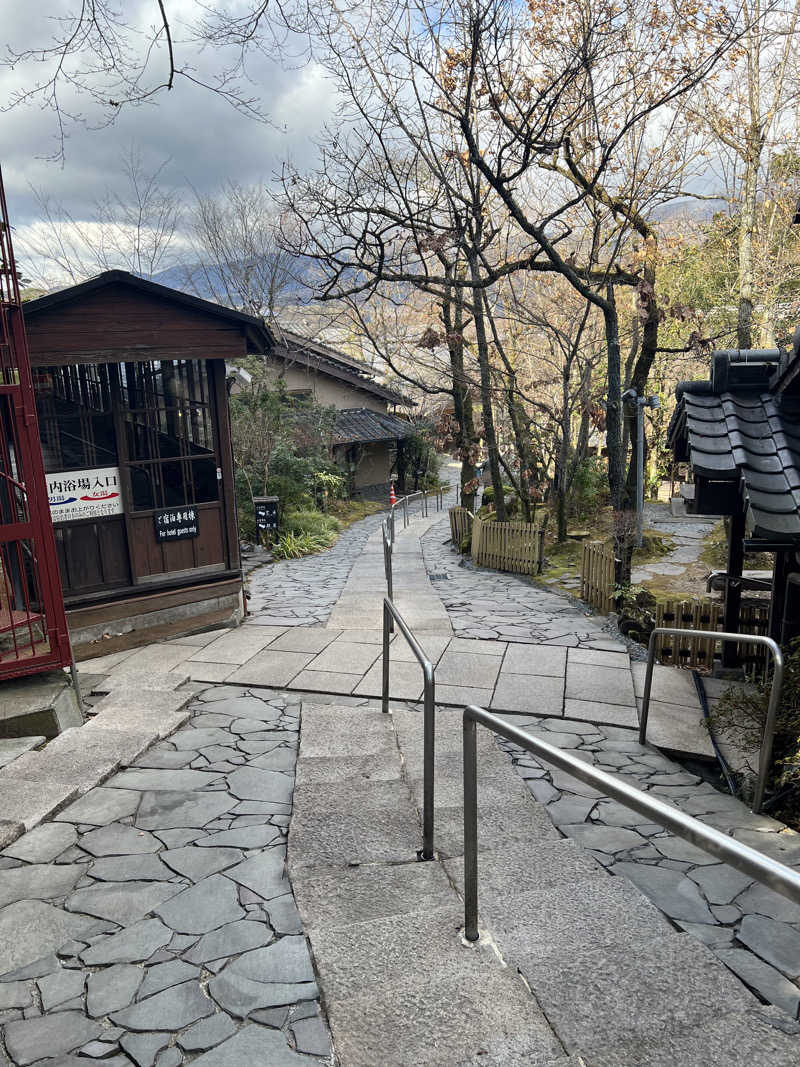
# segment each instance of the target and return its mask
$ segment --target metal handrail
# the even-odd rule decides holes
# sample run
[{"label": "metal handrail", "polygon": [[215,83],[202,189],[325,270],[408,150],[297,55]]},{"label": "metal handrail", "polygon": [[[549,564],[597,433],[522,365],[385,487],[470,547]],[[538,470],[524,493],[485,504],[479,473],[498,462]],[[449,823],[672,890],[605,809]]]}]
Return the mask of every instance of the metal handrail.
[{"label": "metal handrail", "polygon": [[393,599],[393,537],[390,532],[390,528],[388,520],[382,520],[382,533],[384,560],[385,577],[387,585],[388,598]]},{"label": "metal handrail", "polygon": [[535,737],[474,705],[469,705],[463,712],[465,933],[468,941],[478,941],[477,763],[477,723],[481,725],[644,816],[647,821],[661,826],[800,905],[800,872],[782,864],[674,807],[623,781],[584,762],[575,756]]},{"label": "metal handrail", "polygon": [[677,635],[686,637],[718,640],[722,642],[730,641],[764,645],[772,654],[774,670],[759,758],[759,768],[752,808],[753,813],[759,813],[762,807],[771,757],[777,715],[783,680],[784,666],[783,655],[778,645],[772,638],[762,635],[751,635],[712,631],[682,629],[675,627],[656,627],[651,633],[648,646],[648,655],[639,731],[639,743],[645,744],[646,740],[656,641],[658,635]]},{"label": "metal handrail", "polygon": [[395,621],[423,670],[424,687],[423,736],[423,845],[420,858],[427,860],[434,859],[434,757],[435,735],[435,678],[433,665],[390,599],[386,597],[383,602],[382,694],[382,712],[388,714],[390,679],[389,671],[390,661],[389,647],[391,622]]}]

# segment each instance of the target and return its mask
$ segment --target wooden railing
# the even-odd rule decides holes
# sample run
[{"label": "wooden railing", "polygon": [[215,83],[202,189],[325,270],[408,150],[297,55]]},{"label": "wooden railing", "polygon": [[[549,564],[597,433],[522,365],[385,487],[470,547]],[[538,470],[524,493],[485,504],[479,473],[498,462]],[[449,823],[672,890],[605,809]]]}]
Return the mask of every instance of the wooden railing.
[{"label": "wooden railing", "polygon": [[583,541],[582,546],[581,571],[581,598],[606,615],[614,609],[615,563],[613,547],[603,542],[595,541]]},{"label": "wooden railing", "polygon": [[475,517],[472,529],[472,556],[475,564],[507,572],[527,574],[541,573],[544,547],[545,525],[522,522],[487,522]]}]

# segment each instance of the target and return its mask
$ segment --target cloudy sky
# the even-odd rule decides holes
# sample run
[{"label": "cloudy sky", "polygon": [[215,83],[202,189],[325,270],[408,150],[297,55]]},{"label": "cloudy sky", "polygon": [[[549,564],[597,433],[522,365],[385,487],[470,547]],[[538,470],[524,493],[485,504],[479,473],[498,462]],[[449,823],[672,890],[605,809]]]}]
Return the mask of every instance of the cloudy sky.
[{"label": "cloudy sky", "polygon": [[[163,184],[187,192],[213,193],[227,178],[246,184],[269,181],[287,158],[301,167],[315,160],[313,137],[332,114],[333,96],[319,69],[301,56],[298,42],[287,41],[276,60],[260,56],[250,65],[253,84],[246,89],[249,95],[258,95],[271,122],[265,124],[238,113],[228,102],[182,79],[171,92],[159,92],[153,104],[124,109],[113,125],[97,129],[105,115],[87,96],[63,89],[64,110],[82,113],[89,123],[67,122],[64,161],[48,159],[59,150],[58,124],[54,112],[37,101],[7,110],[0,119],[0,159],[19,255],[39,211],[32,187],[40,189],[77,219],[90,219],[93,203],[109,190],[122,190],[124,158],[133,147],[152,170],[168,158]],[[51,44],[60,27],[54,18],[79,8],[78,0],[0,0],[5,40],[14,51]],[[192,64],[200,77],[213,77],[231,57],[215,49],[200,50],[184,42],[187,22],[199,12],[197,0],[171,0],[167,7],[176,39],[177,62]],[[21,61],[14,69],[0,68],[0,101],[10,101],[17,92],[29,90],[52,69],[48,64]],[[112,0],[112,7],[123,10],[132,31],[126,39],[140,50],[157,15],[156,0]],[[163,51],[154,53],[151,69],[155,78],[163,70]],[[87,67],[85,55],[76,70]],[[233,10],[245,0],[233,0]]]}]

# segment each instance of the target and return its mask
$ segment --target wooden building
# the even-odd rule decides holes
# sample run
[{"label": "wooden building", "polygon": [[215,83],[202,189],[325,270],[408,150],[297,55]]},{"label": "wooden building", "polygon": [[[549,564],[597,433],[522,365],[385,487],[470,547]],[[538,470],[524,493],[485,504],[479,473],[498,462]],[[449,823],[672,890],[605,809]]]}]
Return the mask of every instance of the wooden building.
[{"label": "wooden building", "polygon": [[[369,367],[326,344],[278,327],[271,327],[267,364],[276,382],[280,379],[289,395],[309,399],[320,405],[337,408],[337,415],[332,437],[333,458],[346,474],[351,496],[383,501],[388,499],[390,481],[401,479],[405,470],[403,459],[403,441],[413,434],[413,427],[409,420],[396,416],[396,409],[414,406],[407,397],[377,381]],[[233,391],[250,383],[250,373],[232,365],[229,369]]]},{"label": "wooden building", "polygon": [[[712,353],[710,380],[681,383],[677,389],[678,403],[667,435],[677,461],[689,463],[694,483],[688,487],[688,510],[696,514],[725,516],[728,520],[729,555],[726,582],[724,630],[739,633],[742,565],[745,551],[774,553],[770,622],[770,636],[782,643],[800,635],[800,327],[796,333],[792,354],[782,350],[729,350]],[[723,658],[731,661],[733,649]]]},{"label": "wooden building", "polygon": [[69,627],[78,658],[99,654],[96,642],[103,637],[104,653],[136,640],[237,621],[243,610],[242,589],[224,363],[266,351],[272,340],[259,319],[139,278],[123,271],[109,271],[83,283],[24,304],[43,455]]}]

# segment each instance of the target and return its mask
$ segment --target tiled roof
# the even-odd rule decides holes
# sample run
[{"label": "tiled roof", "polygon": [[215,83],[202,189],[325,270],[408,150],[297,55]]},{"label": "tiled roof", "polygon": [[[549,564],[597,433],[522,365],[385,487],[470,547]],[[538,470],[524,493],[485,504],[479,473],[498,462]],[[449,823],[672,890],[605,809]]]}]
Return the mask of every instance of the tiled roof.
[{"label": "tiled roof", "polygon": [[377,412],[364,408],[338,410],[333,435],[333,444],[365,443],[381,441],[400,440],[413,434],[413,427],[409,422],[384,412]]},{"label": "tiled roof", "polygon": [[760,390],[724,391],[716,395],[708,387],[709,383],[690,383],[679,389],[679,403],[669,429],[669,441],[689,459],[695,476],[713,481],[738,481],[752,537],[762,539],[800,539],[800,398]]}]

